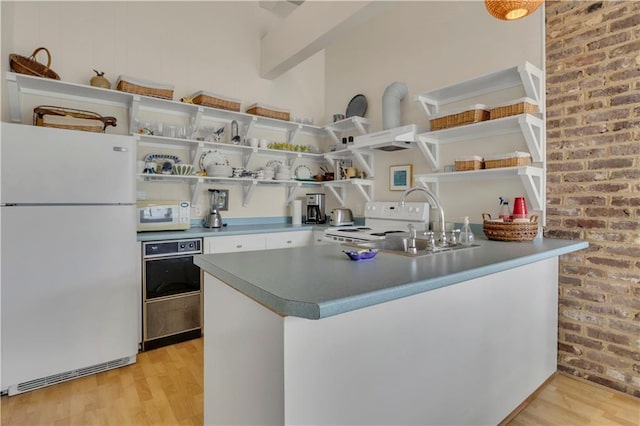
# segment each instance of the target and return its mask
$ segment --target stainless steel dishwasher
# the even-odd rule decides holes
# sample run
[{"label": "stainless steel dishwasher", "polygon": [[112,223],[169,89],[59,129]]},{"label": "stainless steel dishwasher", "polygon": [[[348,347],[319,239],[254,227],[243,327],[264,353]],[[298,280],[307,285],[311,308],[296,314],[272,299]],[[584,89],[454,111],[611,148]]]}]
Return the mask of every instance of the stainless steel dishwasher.
[{"label": "stainless steel dishwasher", "polygon": [[202,238],[191,239],[143,242],[142,293],[142,317],[143,335],[142,347],[143,351],[199,337],[202,335],[202,273],[199,267],[193,264],[193,256],[202,253]]}]

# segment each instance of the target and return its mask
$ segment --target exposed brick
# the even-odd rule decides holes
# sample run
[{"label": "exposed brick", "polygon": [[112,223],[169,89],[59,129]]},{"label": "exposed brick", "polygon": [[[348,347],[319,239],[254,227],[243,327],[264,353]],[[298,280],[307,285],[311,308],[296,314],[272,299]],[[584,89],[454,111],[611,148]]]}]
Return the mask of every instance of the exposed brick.
[{"label": "exposed brick", "polygon": [[592,339],[578,335],[566,333],[565,337],[568,342],[575,343],[591,349],[599,349],[599,350],[603,349],[605,345],[600,341]]},{"label": "exposed brick", "polygon": [[[611,106],[615,106],[640,103],[640,93],[633,93],[629,94],[620,96],[615,96],[611,98],[610,103]],[[623,118],[619,116],[615,118]],[[623,111],[628,111],[626,110],[620,110]]]},{"label": "exposed brick", "polygon": [[640,14],[635,14],[625,18],[618,21],[612,22],[610,25],[610,31],[612,32],[624,29],[635,27],[640,25]]},{"label": "exposed brick", "polygon": [[582,150],[574,150],[567,153],[566,158],[569,160],[581,159],[590,158],[598,158],[605,157],[607,150],[604,148],[592,148],[594,149]]},{"label": "exposed brick", "polygon": [[624,319],[629,319],[633,316],[630,310],[626,310],[623,308],[615,307],[608,304],[584,304],[584,310],[593,313],[602,315],[613,316]]},{"label": "exposed brick", "polygon": [[578,231],[556,230],[548,230],[548,229],[544,231],[544,236],[548,238],[566,239],[571,240],[576,240],[581,238],[581,233]]},{"label": "exposed brick", "polygon": [[609,326],[614,329],[634,335],[640,337],[640,325],[635,324],[623,321],[615,320],[609,320]]},{"label": "exposed brick", "polygon": [[626,386],[617,382],[593,375],[594,376],[588,375],[584,377],[590,381],[622,392],[626,392],[627,388]]},{"label": "exposed brick", "polygon": [[629,346],[630,344],[630,340],[629,336],[621,334],[605,331],[598,329],[588,327],[586,331],[587,331],[587,336],[596,339],[618,344]]},{"label": "exposed brick", "polygon": [[[576,310],[571,310],[567,309],[561,311],[561,316],[578,321],[602,326],[606,325],[606,321],[603,317],[594,315],[589,313]],[[618,343],[617,341],[612,343]]]},{"label": "exposed brick", "polygon": [[585,206],[598,205],[606,205],[606,198],[599,196],[578,196],[576,197],[567,197],[566,200],[567,205],[581,205]]},{"label": "exposed brick", "polygon": [[633,351],[619,346],[613,345],[607,345],[607,350],[612,353],[626,358],[632,359],[636,361],[640,361],[640,351]]},{"label": "exposed brick", "polygon": [[566,296],[574,297],[580,299],[589,301],[604,302],[605,300],[605,295],[602,293],[596,293],[582,289],[576,288],[571,288],[566,290]]},{"label": "exposed brick", "polygon": [[586,358],[597,363],[607,365],[618,368],[629,368],[631,365],[631,363],[623,360],[618,356],[611,355],[598,351],[587,350],[585,353]]},{"label": "exposed brick", "polygon": [[577,332],[581,332],[582,326],[579,324],[574,323],[560,320],[562,321],[559,321],[559,328],[562,329]]},{"label": "exposed brick", "polygon": [[594,268],[578,265],[562,264],[560,267],[562,273],[567,274],[578,275],[587,277],[592,278],[603,278],[608,276],[606,272],[600,269]]},{"label": "exposed brick", "polygon": [[551,163],[547,164],[547,168],[549,172],[562,171],[576,171],[584,169],[583,163],[574,161],[575,162],[567,162]]},{"label": "exposed brick", "polygon": [[586,44],[588,50],[595,50],[619,44],[628,40],[631,34],[627,33],[618,33],[616,34],[602,38]]},{"label": "exposed brick", "polygon": [[[598,280],[586,280],[585,285],[588,288],[594,288],[602,291],[606,293],[625,294],[629,294],[629,284],[622,284],[606,282]],[[609,307],[608,305],[607,309],[617,309],[617,307]]]},{"label": "exposed brick", "polygon": [[607,253],[614,255],[623,256],[628,256],[633,258],[640,259],[640,245],[635,246],[630,246],[632,247],[624,246],[616,246],[607,248]]},{"label": "exposed brick", "polygon": [[587,371],[602,374],[605,372],[605,368],[602,365],[582,359],[581,358],[569,355],[561,355],[560,357],[562,361],[572,366],[574,366]]},{"label": "exposed brick", "polygon": [[584,219],[567,219],[563,221],[564,225],[568,228],[575,228],[596,229],[602,229],[606,228],[607,224],[604,220]]},{"label": "exposed brick", "polygon": [[617,86],[610,86],[600,90],[595,90],[588,92],[588,97],[590,98],[605,97],[609,97],[623,93],[628,92],[629,90],[629,84],[622,84]]},{"label": "exposed brick", "polygon": [[574,345],[571,345],[563,343],[558,343],[558,350],[562,352],[566,352],[572,354],[578,355],[582,354],[582,350],[578,347]]},{"label": "exposed brick", "polygon": [[587,234],[586,237],[593,240],[601,242],[607,242],[616,243],[626,242],[625,236],[619,233],[611,232],[600,232],[591,230],[587,230]]},{"label": "exposed brick", "polygon": [[622,45],[613,49],[609,53],[609,57],[614,58],[623,55],[630,54],[634,54],[640,51],[640,41],[633,42],[629,42]]},{"label": "exposed brick", "polygon": [[[612,155],[636,155],[640,154],[640,142],[624,145],[610,146],[609,150]],[[640,174],[640,170],[633,170],[634,173]],[[634,176],[630,177],[633,178]]]},{"label": "exposed brick", "polygon": [[640,77],[640,69],[634,68],[636,69],[630,69],[617,72],[610,74],[608,78],[612,82],[628,80]]},{"label": "exposed brick", "polygon": [[597,257],[587,257],[587,260],[591,263],[596,265],[600,265],[607,266],[615,268],[622,268],[627,269],[631,267],[633,263],[628,260],[616,259],[601,257]]},{"label": "exposed brick", "polygon": [[[629,109],[621,109],[615,110],[607,109],[607,110],[600,112],[585,115],[584,120],[585,124],[590,124],[600,122],[605,122],[616,119],[620,119],[629,117],[630,113]],[[628,98],[626,97],[620,97],[622,103],[622,98]]]},{"label": "exposed brick", "polygon": [[599,183],[592,185],[588,186],[588,191],[591,192],[610,193],[624,191],[628,191],[630,188],[628,183]]},{"label": "exposed brick", "polygon": [[633,159],[629,158],[611,158],[613,159],[598,160],[588,161],[588,169],[610,169],[632,167],[633,165]]},{"label": "exposed brick", "polygon": [[565,182],[589,182],[607,180],[608,178],[608,172],[582,172],[580,173],[565,173],[563,176]]},{"label": "exposed brick", "polygon": [[575,137],[593,135],[604,133],[608,131],[606,124],[602,124],[598,125],[594,125],[574,128],[570,128],[564,129],[563,133],[565,137]]},{"label": "exposed brick", "polygon": [[613,221],[609,223],[609,228],[612,230],[616,230],[625,231],[623,230],[631,231],[635,231],[640,229],[640,223],[637,221]]}]

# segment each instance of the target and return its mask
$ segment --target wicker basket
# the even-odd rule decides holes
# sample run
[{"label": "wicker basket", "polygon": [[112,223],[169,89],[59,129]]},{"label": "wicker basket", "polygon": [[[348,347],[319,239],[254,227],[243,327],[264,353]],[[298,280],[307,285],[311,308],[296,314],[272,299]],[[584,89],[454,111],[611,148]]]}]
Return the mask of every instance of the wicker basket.
[{"label": "wicker basket", "polygon": [[195,93],[191,96],[194,104],[233,111],[240,112],[241,101],[235,99],[222,97],[218,95],[208,92],[200,91]]},{"label": "wicker basket", "polygon": [[288,111],[277,108],[269,107],[259,104],[254,104],[249,106],[246,112],[250,114],[271,118],[283,120],[288,121],[290,120],[290,114]]},{"label": "wicker basket", "polygon": [[124,76],[120,76],[116,84],[116,89],[124,92],[137,94],[164,99],[173,99],[173,86],[164,84],[145,81],[130,77]]},{"label": "wicker basket", "polygon": [[478,170],[484,168],[484,161],[482,157],[478,156],[472,156],[468,157],[460,157],[454,161],[456,171],[463,171]]},{"label": "wicker basket", "polygon": [[430,126],[432,131],[439,130],[489,120],[490,114],[486,105],[479,104],[471,107],[467,107],[463,111],[455,112],[449,112],[442,116],[436,116],[430,120]]},{"label": "wicker basket", "polygon": [[536,114],[540,111],[534,100],[530,98],[521,98],[521,99],[513,101],[506,105],[495,106],[490,109],[490,119],[496,119],[514,115],[525,114],[523,113]]},{"label": "wicker basket", "polygon": [[33,120],[33,124],[37,126],[96,132],[104,132],[107,126],[116,126],[116,118],[112,117],[103,117],[95,112],[52,106],[39,106],[34,109]]},{"label": "wicker basket", "polygon": [[538,219],[538,215],[532,215],[529,222],[522,221],[506,222],[491,220],[491,216],[487,213],[482,213],[483,223],[483,232],[489,240],[504,241],[532,241],[537,236],[539,228]]},{"label": "wicker basket", "polygon": [[484,165],[486,169],[508,167],[513,167],[527,165],[531,164],[531,157],[529,153],[521,152],[515,152],[511,153],[485,157]]},{"label": "wicker basket", "polygon": [[[45,47],[38,47],[29,58],[15,54],[10,54],[10,66],[13,72],[52,79],[60,80],[60,76],[52,70],[50,69],[51,61],[51,54]],[[40,51],[44,51],[47,55],[47,64],[44,65],[36,61],[35,57]]]}]

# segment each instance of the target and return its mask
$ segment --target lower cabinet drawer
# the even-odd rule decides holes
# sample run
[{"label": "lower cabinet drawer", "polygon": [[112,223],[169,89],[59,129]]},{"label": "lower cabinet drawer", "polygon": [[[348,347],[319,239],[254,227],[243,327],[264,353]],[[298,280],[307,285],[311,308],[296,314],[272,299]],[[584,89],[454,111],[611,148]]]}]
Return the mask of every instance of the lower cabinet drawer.
[{"label": "lower cabinet drawer", "polygon": [[295,247],[302,247],[311,245],[312,241],[312,235],[311,231],[301,231],[296,232],[287,232],[267,234],[266,239],[266,248],[271,249]]},{"label": "lower cabinet drawer", "polygon": [[145,312],[146,317],[144,334],[145,340],[149,340],[157,338],[171,335],[193,329],[201,328],[201,294],[197,293],[154,301],[146,301]]},{"label": "lower cabinet drawer", "polygon": [[258,234],[254,235],[235,236],[221,237],[210,237],[205,239],[205,254],[222,253],[246,251],[259,250],[264,250],[266,247],[264,234]]}]

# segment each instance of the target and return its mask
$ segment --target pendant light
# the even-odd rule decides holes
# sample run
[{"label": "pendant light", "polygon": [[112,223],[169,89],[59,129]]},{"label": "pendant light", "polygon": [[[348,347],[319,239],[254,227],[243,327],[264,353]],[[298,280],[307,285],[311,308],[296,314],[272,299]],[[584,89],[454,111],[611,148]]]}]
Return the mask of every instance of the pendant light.
[{"label": "pendant light", "polygon": [[485,5],[488,12],[496,18],[503,20],[514,20],[522,18],[534,12],[542,4],[544,0],[485,0]]}]

